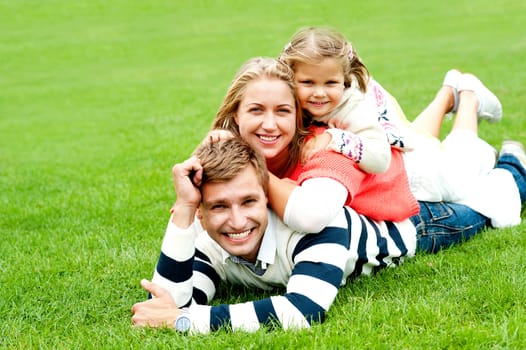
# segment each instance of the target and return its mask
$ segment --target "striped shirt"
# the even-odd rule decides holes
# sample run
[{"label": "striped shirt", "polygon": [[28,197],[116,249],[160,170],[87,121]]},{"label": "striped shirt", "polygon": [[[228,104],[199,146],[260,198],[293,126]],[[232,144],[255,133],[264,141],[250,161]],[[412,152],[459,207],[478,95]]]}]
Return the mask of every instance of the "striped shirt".
[{"label": "striped shirt", "polygon": [[[312,322],[323,322],[326,313],[335,299],[338,289],[348,277],[369,274],[384,267],[395,266],[405,257],[414,255],[416,244],[416,230],[409,220],[397,223],[373,221],[345,207],[324,230],[316,234],[295,232],[286,226],[273,212],[269,210],[269,220],[258,255],[256,264],[241,262],[239,258],[232,257],[205,233],[200,233],[194,225],[182,230],[169,221],[163,242],[160,256],[152,281],[168,290],[178,307],[189,307],[193,333],[207,333],[224,327],[233,330],[255,331],[261,327],[279,325],[285,329],[310,327]],[[227,305],[209,305],[219,285],[224,282],[269,290],[278,287],[286,287],[285,294],[243,303]]]}]

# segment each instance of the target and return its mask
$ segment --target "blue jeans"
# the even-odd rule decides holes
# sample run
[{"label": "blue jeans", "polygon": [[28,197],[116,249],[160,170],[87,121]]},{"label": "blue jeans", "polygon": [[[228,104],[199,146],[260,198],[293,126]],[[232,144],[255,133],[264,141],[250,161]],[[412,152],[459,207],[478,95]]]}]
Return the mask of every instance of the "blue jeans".
[{"label": "blue jeans", "polygon": [[519,160],[514,156],[510,154],[505,154],[498,158],[496,168],[500,168],[508,170],[512,174],[519,189],[521,201],[524,204],[526,200],[526,170],[521,164]]},{"label": "blue jeans", "polygon": [[[443,202],[429,202],[419,201],[420,213],[410,218],[417,230],[417,251],[435,253],[442,249],[467,240],[483,230],[486,227],[491,227],[491,220],[467,206],[455,203]],[[509,154],[505,154],[498,159],[496,167],[508,170],[513,176],[518,187],[522,204],[526,201],[526,170],[515,156]]]},{"label": "blue jeans", "polygon": [[467,240],[483,230],[485,227],[489,227],[491,222],[490,219],[465,205],[455,203],[443,202],[429,202],[419,201],[420,209],[420,213],[410,218],[416,228],[417,234],[417,251],[431,253],[435,253],[442,249]]}]

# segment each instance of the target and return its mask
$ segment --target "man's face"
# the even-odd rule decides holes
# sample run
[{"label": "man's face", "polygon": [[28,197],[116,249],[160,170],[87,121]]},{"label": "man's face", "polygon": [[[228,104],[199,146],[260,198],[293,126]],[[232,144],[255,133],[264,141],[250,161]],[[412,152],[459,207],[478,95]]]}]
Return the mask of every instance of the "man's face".
[{"label": "man's face", "polygon": [[204,224],[210,237],[229,253],[243,258],[248,261],[255,262],[264,232],[267,226],[268,218],[267,198],[252,166],[248,165],[233,179],[227,182],[217,183],[207,183],[201,187],[202,197],[201,212]]}]

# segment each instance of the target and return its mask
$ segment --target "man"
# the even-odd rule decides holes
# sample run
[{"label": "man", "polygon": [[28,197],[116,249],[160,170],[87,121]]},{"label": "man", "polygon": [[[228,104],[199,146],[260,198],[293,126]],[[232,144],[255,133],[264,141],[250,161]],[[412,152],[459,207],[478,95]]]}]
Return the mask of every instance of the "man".
[{"label": "man", "polygon": [[[162,246],[161,254],[152,283],[144,280],[140,283],[154,298],[134,305],[132,320],[134,324],[142,326],[174,326],[177,330],[204,333],[224,327],[234,330],[254,331],[263,325],[281,325],[284,329],[309,327],[312,322],[323,322],[325,315],[335,298],[339,287],[348,276],[371,273],[377,269],[398,263],[401,258],[415,254],[416,230],[409,220],[398,223],[372,221],[344,207],[331,224],[318,234],[308,234],[291,231],[267,206],[268,175],[265,160],[253,151],[245,142],[236,138],[202,145],[191,158],[173,168],[174,184],[177,198]],[[284,295],[239,304],[208,306],[220,282],[234,283],[268,290],[277,287],[287,287]],[[202,227],[194,218],[198,218],[208,233],[200,233]]]}]

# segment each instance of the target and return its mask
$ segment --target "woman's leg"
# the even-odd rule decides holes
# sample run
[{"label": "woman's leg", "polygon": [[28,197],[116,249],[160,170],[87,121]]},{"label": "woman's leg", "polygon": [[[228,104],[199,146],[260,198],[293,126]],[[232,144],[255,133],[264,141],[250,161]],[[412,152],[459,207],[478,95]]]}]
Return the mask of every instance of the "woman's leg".
[{"label": "woman's leg", "polygon": [[445,202],[429,202],[419,201],[420,207],[420,213],[410,218],[415,226],[417,231],[417,252],[435,253],[445,248],[462,242],[468,240],[475,235],[483,231],[486,227],[490,227],[491,222],[489,218],[475,211],[469,207],[461,204]]}]

